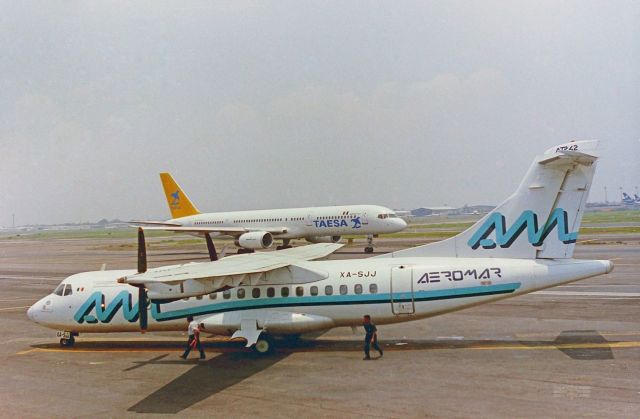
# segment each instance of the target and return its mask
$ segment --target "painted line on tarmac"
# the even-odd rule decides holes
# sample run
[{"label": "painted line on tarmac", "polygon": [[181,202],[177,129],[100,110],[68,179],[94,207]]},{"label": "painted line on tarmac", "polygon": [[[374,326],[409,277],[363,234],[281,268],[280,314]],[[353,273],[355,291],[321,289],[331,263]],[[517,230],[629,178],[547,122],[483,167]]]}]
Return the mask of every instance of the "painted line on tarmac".
[{"label": "painted line on tarmac", "polygon": [[613,297],[636,298],[640,298],[640,293],[626,292],[599,292],[577,291],[538,291],[531,294],[534,295],[541,295],[564,296],[572,296],[595,297]]},{"label": "painted line on tarmac", "polygon": [[[495,345],[491,344],[482,345],[458,346],[436,346],[429,348],[417,348],[409,342],[406,346],[397,346],[393,343],[384,346],[394,351],[398,350],[402,351],[407,350],[411,351],[428,350],[532,350],[530,351],[543,350],[580,349],[613,349],[640,348],[640,341],[622,341],[624,342],[563,344],[528,345],[522,344]],[[25,355],[38,352],[69,353],[133,353],[156,352],[180,352],[183,348],[122,348],[112,349],[104,348],[86,349],[64,348],[34,348],[16,353],[16,355]],[[300,347],[292,349],[286,352],[327,352],[332,350],[325,347],[309,348]],[[340,348],[335,350],[335,352],[345,352],[362,351],[358,345],[351,348]],[[232,349],[212,351],[216,353],[225,352]],[[206,348],[211,351],[214,348]],[[286,351],[287,348],[281,348]]]},{"label": "painted line on tarmac", "polygon": [[31,300],[36,301],[40,298],[36,297],[16,297],[18,298],[6,299],[0,299],[0,302],[8,302],[24,300]]},{"label": "painted line on tarmac", "polygon": [[0,311],[4,311],[19,310],[31,307],[32,306],[23,306],[19,307],[16,307],[0,308]]}]

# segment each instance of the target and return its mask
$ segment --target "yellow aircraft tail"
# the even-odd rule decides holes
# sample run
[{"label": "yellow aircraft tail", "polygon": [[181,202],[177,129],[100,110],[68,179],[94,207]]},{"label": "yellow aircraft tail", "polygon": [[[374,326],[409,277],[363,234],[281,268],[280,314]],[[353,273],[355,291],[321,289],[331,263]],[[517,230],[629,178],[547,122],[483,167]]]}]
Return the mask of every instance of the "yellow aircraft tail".
[{"label": "yellow aircraft tail", "polygon": [[173,219],[199,214],[199,210],[195,207],[184,192],[169,173],[159,173],[164,190],[169,208]]}]

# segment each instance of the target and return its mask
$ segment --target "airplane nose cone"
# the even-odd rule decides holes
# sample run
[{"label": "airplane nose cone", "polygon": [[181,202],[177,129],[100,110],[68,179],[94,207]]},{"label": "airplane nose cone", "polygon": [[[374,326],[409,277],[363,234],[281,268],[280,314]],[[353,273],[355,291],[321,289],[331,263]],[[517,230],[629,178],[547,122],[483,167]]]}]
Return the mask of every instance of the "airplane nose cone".
[{"label": "airplane nose cone", "polygon": [[400,218],[397,219],[400,229],[404,230],[407,226],[407,225],[406,221]]},{"label": "airplane nose cone", "polygon": [[31,321],[35,321],[35,310],[34,306],[31,306],[27,311],[27,316]]}]

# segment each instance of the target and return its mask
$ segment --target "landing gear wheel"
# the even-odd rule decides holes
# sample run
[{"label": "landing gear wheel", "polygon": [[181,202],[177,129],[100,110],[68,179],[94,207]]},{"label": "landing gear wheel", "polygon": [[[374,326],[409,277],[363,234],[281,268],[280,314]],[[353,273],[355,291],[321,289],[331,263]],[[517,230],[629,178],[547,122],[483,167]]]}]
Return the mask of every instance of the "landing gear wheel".
[{"label": "landing gear wheel", "polygon": [[60,341],[60,345],[64,347],[71,347],[73,346],[75,342],[75,338],[72,336],[69,338],[61,338]]},{"label": "landing gear wheel", "polygon": [[374,250],[373,247],[367,246],[369,247],[365,247],[364,252],[365,253],[373,253]]},{"label": "landing gear wheel", "polygon": [[253,346],[252,348],[257,354],[262,355],[266,355],[272,352],[274,348],[273,340],[269,337],[265,337],[261,336]]}]

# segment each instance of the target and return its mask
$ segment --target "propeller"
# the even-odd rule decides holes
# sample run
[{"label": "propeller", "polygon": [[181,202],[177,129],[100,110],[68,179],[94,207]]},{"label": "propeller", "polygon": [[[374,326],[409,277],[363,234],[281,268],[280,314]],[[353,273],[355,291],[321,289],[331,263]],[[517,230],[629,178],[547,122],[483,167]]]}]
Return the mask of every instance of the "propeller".
[{"label": "propeller", "polygon": [[[148,314],[147,309],[149,302],[147,292],[147,290],[144,285],[138,285],[138,314],[140,326],[142,333],[146,331],[148,323]],[[138,273],[143,273],[147,271],[147,263],[146,244],[143,230],[140,226],[138,229]]]},{"label": "propeller", "polygon": [[205,237],[208,250],[210,259],[212,261],[217,261],[218,257],[215,246],[212,239],[210,235],[210,233],[205,233]]}]

